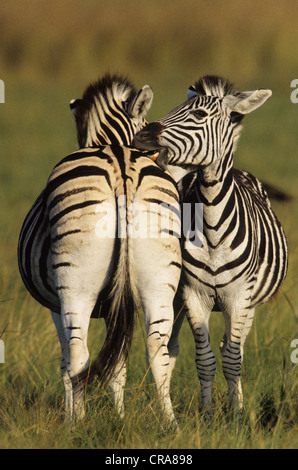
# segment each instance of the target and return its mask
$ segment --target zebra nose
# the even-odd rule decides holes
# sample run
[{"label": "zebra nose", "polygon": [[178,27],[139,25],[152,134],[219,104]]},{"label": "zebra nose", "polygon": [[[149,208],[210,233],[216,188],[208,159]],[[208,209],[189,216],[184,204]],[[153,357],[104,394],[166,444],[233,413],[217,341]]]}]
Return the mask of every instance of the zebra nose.
[{"label": "zebra nose", "polygon": [[132,145],[136,148],[140,150],[157,150],[159,147],[158,138],[160,133],[162,129],[162,125],[158,122],[154,122],[149,124],[144,128],[139,131],[133,138]]}]

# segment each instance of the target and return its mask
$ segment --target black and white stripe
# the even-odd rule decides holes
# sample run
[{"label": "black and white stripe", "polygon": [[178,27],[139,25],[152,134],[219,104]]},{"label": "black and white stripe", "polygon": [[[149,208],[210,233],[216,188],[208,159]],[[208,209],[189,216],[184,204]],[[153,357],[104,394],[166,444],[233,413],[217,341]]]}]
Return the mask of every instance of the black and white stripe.
[{"label": "black and white stripe", "polygon": [[184,306],[196,341],[196,366],[202,389],[202,398],[205,409],[211,412],[211,389],[216,367],[215,358],[210,347],[208,323],[211,310],[219,310],[223,312],[226,327],[221,346],[223,372],[228,382],[231,406],[241,409],[243,400],[240,379],[244,342],[252,323],[255,307],[267,301],[277,292],[286,276],[287,266],[287,244],[283,230],[271,208],[269,200],[260,182],[252,174],[233,168],[233,154],[241,129],[241,122],[245,114],[252,112],[264,103],[271,95],[271,90],[259,90],[251,92],[235,92],[229,82],[219,77],[205,76],[189,89],[187,101],[172,111],[164,118],[148,125],[135,136],[133,143],[137,148],[161,150],[157,161],[164,167],[175,169],[175,165],[194,172],[180,181],[182,202],[202,203],[204,208],[202,246],[195,249],[183,248],[183,271],[177,303]]},{"label": "black and white stripe", "polygon": [[[123,390],[126,374],[124,361],[132,340],[135,308],[143,307],[147,332],[147,354],[162,405],[168,419],[175,421],[169,394],[170,366],[168,342],[173,322],[173,301],[179,282],[181,270],[181,257],[180,242],[173,230],[168,230],[167,236],[161,236],[168,226],[164,226],[164,214],[173,227],[179,223],[179,198],[176,186],[171,176],[163,172],[146,154],[131,147],[132,136],[145,125],[144,117],[152,101],[152,89],[146,85],[137,93],[129,81],[120,77],[105,76],[102,80],[88,87],[81,100],[71,101],[71,108],[75,116],[80,149],[60,161],[53,170],[43,191],[27,215],[20,234],[18,251],[20,272],[27,289],[43,305],[51,309],[63,352],[61,368],[66,394],[66,409],[70,415],[84,416],[83,396],[84,384],[88,373],[92,375],[99,371],[103,378],[110,379],[117,409],[123,416]],[[89,354],[87,346],[87,335],[90,316],[98,316],[99,309],[106,322],[107,332],[106,339],[101,351],[89,370]],[[142,208],[142,217],[152,217],[152,222],[139,237],[131,230],[138,216],[137,225],[144,221],[139,212],[131,209],[135,205]],[[154,228],[158,234],[153,238],[149,235]],[[160,202],[165,205],[161,214]]]}]

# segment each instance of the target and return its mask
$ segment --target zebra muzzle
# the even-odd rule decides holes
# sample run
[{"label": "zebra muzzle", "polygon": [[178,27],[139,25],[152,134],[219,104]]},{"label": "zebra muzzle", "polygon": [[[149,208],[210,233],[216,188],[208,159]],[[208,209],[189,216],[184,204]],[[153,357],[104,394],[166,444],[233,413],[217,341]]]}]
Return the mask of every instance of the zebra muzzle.
[{"label": "zebra muzzle", "polygon": [[163,128],[162,124],[158,122],[154,122],[149,124],[144,128],[139,131],[133,138],[132,145],[139,150],[143,150],[156,151],[150,158],[157,163],[160,168],[167,171],[168,157],[168,153],[166,148],[160,146],[159,142],[159,136]]},{"label": "zebra muzzle", "polygon": [[150,123],[138,132],[134,137],[132,142],[132,146],[140,150],[159,150],[160,146],[158,142],[160,133],[163,127],[160,123],[156,122],[152,122],[154,123]]},{"label": "zebra muzzle", "polygon": [[158,156],[156,157],[154,161],[156,162],[159,167],[165,171],[167,170],[168,162],[168,153],[166,148],[160,148],[158,152]]}]

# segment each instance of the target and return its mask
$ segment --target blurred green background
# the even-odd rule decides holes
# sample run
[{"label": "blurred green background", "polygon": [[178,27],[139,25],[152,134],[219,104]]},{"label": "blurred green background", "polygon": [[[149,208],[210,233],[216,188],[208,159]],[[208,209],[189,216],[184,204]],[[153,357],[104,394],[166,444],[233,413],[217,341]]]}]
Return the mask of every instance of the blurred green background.
[{"label": "blurred green background", "polygon": [[[186,88],[202,75],[209,73],[222,75],[230,79],[238,89],[271,88],[274,96],[260,112],[245,119],[249,125],[242,138],[243,153],[239,152],[237,164],[250,170],[260,177],[268,176],[276,182],[295,190],[297,185],[289,183],[288,178],[297,169],[296,120],[298,107],[290,101],[292,79],[298,78],[298,5],[296,0],[279,1],[207,0],[153,0],[149,1],[115,0],[87,0],[83,3],[78,0],[59,1],[25,0],[8,2],[0,0],[0,77],[5,83],[5,103],[0,106],[1,175],[5,182],[21,183],[21,195],[27,197],[26,178],[33,175],[34,188],[41,188],[43,181],[56,161],[76,148],[74,125],[68,106],[70,99],[79,97],[89,83],[109,71],[128,75],[138,88],[147,83],[152,86],[155,94],[154,103],[148,117],[151,121],[162,116],[185,99]],[[20,200],[19,194],[8,194],[15,202]],[[246,150],[247,142],[251,147]]]},{"label": "blurred green background", "polygon": [[[296,367],[290,361],[292,339],[297,338],[297,289],[298,261],[297,238],[298,154],[297,145],[298,105],[291,102],[291,81],[298,78],[298,0],[209,0],[87,0],[83,2],[78,0],[0,0],[0,78],[5,82],[5,103],[0,105],[0,334],[5,342],[7,363],[0,365],[1,396],[11,397],[0,404],[0,446],[25,445],[39,440],[40,423],[30,407],[39,400],[32,395],[55,394],[59,386],[59,345],[49,314],[28,295],[19,277],[16,258],[17,239],[24,217],[44,185],[53,166],[62,158],[77,148],[74,121],[68,105],[71,99],[80,97],[88,84],[108,71],[128,75],[138,89],[148,82],[154,90],[154,102],[147,119],[158,119],[184,100],[188,86],[204,74],[217,74],[227,77],[240,90],[270,88],[273,92],[272,98],[260,109],[245,118],[243,132],[235,158],[235,165],[252,172],[256,176],[277,186],[293,196],[292,203],[272,203],[287,233],[290,252],[289,273],[278,300],[260,309],[247,342],[247,372],[246,380],[259,386],[256,390],[256,404],[262,394],[268,392],[274,408],[280,410],[281,399],[287,397],[289,410],[285,420],[290,432],[279,442],[276,436],[284,432],[284,421],[271,442],[257,435],[255,445],[291,447],[297,438],[297,426],[290,425],[298,412]],[[177,363],[177,397],[190,395],[189,411],[193,402],[192,392],[182,390],[185,384],[197,383],[192,348]],[[212,436],[213,446],[253,445],[246,440],[223,442],[220,426],[217,434]],[[42,402],[44,413],[42,426],[48,430],[55,446],[55,430],[47,421],[48,402]],[[222,321],[212,317],[211,335],[218,340],[222,333]],[[193,347],[186,325],[181,341],[185,349]],[[16,440],[27,428],[32,429],[29,441]],[[191,442],[202,442],[202,436],[198,430]],[[149,446],[145,439],[135,437],[139,445]],[[140,370],[136,383],[140,383],[143,374]],[[91,330],[91,345],[97,341]],[[27,418],[21,414],[25,410],[31,410]],[[158,431],[150,444],[158,442]],[[262,370],[267,371],[267,376],[256,375]],[[131,446],[133,441],[129,440],[121,445]],[[7,431],[13,436],[10,441]]]}]

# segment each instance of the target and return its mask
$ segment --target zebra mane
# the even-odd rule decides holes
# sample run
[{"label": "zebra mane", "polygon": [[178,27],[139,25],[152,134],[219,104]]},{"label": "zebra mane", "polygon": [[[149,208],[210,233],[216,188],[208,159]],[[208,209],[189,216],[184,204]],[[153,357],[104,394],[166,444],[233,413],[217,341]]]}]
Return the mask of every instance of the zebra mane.
[{"label": "zebra mane", "polygon": [[226,79],[219,76],[207,75],[202,77],[197,81],[195,83],[191,88],[192,90],[196,92],[200,95],[207,96],[215,96],[221,98],[225,97],[224,96],[237,93],[233,89],[233,84]]},{"label": "zebra mane", "polygon": [[86,108],[89,109],[94,105],[95,101],[100,95],[105,98],[107,103],[111,97],[117,101],[131,101],[136,94],[136,90],[133,84],[129,80],[128,78],[118,75],[114,75],[106,74],[105,76],[94,83],[90,84],[85,91],[82,99]]},{"label": "zebra mane", "polygon": [[76,119],[77,135],[80,148],[88,146],[99,145],[116,142],[106,142],[107,138],[104,129],[107,121],[109,109],[113,109],[114,114],[124,114],[128,105],[137,94],[136,90],[128,78],[118,75],[113,75],[107,74],[96,82],[90,84],[86,89],[83,95],[82,99],[72,100],[70,105]]}]

